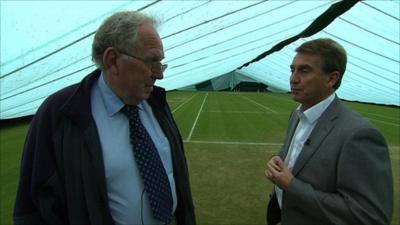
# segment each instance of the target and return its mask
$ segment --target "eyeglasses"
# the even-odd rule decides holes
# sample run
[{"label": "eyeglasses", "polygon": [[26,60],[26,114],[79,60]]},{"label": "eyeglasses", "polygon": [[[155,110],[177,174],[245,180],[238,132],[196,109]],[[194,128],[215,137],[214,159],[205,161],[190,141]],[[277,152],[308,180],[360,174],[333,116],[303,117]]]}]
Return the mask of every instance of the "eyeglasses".
[{"label": "eyeglasses", "polygon": [[142,58],[132,55],[122,51],[118,50],[120,53],[127,56],[138,60],[142,62],[153,72],[160,72],[160,69],[163,72],[167,69],[168,65],[169,64],[164,64],[160,62],[155,62],[150,60],[146,60]]}]

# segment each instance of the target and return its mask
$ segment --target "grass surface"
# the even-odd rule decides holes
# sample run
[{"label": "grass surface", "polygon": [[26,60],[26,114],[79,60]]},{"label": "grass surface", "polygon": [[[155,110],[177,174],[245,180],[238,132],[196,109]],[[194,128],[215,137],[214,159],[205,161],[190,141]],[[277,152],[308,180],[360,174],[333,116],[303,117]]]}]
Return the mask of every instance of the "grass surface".
[{"label": "grass surface", "polygon": [[[289,114],[297,105],[287,94],[214,92],[168,92],[168,100],[183,137],[190,171],[191,183],[197,218],[199,225],[236,224],[248,225],[265,224],[265,212],[269,194],[272,186],[264,177],[265,162],[277,151],[283,141],[287,125]],[[1,179],[0,224],[11,224],[13,207],[18,179],[22,145],[29,125],[25,123],[0,128],[0,171]],[[389,144],[394,177],[395,203],[394,216],[392,220],[393,225],[400,224],[399,215],[400,189],[399,185],[400,139],[400,112],[399,108],[347,102],[347,106],[359,112],[366,117],[381,130]]]},{"label": "grass surface", "polygon": [[5,225],[12,224],[12,214],[16,193],[17,184],[19,179],[19,171],[22,149],[24,141],[28,128],[28,123],[19,123],[14,126],[8,126],[0,128],[0,188],[0,224]]}]

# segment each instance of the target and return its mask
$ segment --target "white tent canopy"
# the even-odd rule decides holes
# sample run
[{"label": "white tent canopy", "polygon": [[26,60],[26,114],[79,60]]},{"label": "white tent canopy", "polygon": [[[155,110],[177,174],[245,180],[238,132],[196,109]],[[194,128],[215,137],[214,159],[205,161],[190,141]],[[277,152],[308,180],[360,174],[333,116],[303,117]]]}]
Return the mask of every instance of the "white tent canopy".
[{"label": "white tent canopy", "polygon": [[[289,91],[290,62],[295,54],[294,49],[305,41],[321,37],[332,38],[344,46],[348,54],[347,70],[337,93],[341,99],[400,106],[400,28],[399,1],[366,1],[358,2],[323,29],[310,37],[295,39],[278,51],[266,53],[278,44],[299,34],[313,23],[322,14],[338,1],[275,1],[94,1],[1,1],[1,58],[0,81],[0,119],[14,118],[34,114],[39,106],[47,96],[64,87],[79,81],[95,68],[91,58],[91,45],[96,29],[105,18],[117,11],[126,10],[138,10],[158,17],[163,25],[158,29],[163,42],[166,57],[164,63],[170,64],[163,79],[156,84],[170,90],[191,86],[223,75],[235,71],[279,91],[285,92]],[[255,61],[246,66],[241,66],[251,61]],[[256,58],[264,53],[265,57]]]}]

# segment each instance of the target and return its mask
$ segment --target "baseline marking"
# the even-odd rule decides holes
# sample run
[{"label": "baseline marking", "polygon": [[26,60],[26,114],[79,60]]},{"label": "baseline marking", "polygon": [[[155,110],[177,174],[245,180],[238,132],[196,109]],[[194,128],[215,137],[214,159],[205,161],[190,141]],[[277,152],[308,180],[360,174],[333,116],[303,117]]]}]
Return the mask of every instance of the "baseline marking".
[{"label": "baseline marking", "polygon": [[206,110],[208,111],[204,111],[202,112],[217,113],[233,113],[240,114],[244,113],[249,114],[272,114],[271,112],[267,112],[263,111],[264,112],[250,111],[242,111],[226,110],[227,111],[221,110]]},{"label": "baseline marking", "polygon": [[239,96],[246,99],[250,101],[251,102],[252,102],[257,105],[261,106],[261,107],[270,111],[274,113],[278,113],[277,112],[259,103],[245,96]]},{"label": "baseline marking", "polygon": [[282,143],[277,143],[259,142],[237,142],[219,141],[201,141],[197,140],[189,141],[187,140],[182,142],[186,143],[190,143],[203,144],[215,144],[232,145],[255,145],[272,146],[281,146],[284,144]]},{"label": "baseline marking", "polygon": [[[283,146],[283,143],[262,142],[241,142],[217,141],[211,141],[193,140],[191,141],[185,140],[184,139],[183,143],[203,144],[212,144],[231,145],[252,145],[271,146]],[[388,148],[391,149],[400,149],[400,146],[396,145],[389,145]]]},{"label": "baseline marking", "polygon": [[206,100],[208,96],[208,92],[207,92],[205,97],[199,110],[195,120],[192,127],[188,137],[186,140],[186,141],[190,141],[192,135],[195,127],[197,123],[198,119],[203,107]]}]

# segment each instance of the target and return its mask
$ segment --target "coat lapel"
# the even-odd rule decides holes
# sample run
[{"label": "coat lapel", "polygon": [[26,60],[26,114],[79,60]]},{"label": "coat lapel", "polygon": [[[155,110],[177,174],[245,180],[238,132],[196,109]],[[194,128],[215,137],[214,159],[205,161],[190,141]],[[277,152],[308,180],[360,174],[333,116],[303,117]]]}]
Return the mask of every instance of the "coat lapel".
[{"label": "coat lapel", "polygon": [[316,125],[310,135],[308,140],[310,140],[308,144],[305,144],[301,152],[298,157],[296,162],[293,168],[292,172],[294,176],[300,171],[316,151],[320,150],[319,146],[321,143],[327,136],[334,127],[334,122],[339,115],[340,108],[342,107],[339,99],[336,96],[334,100],[331,104],[325,111],[318,120]]}]

